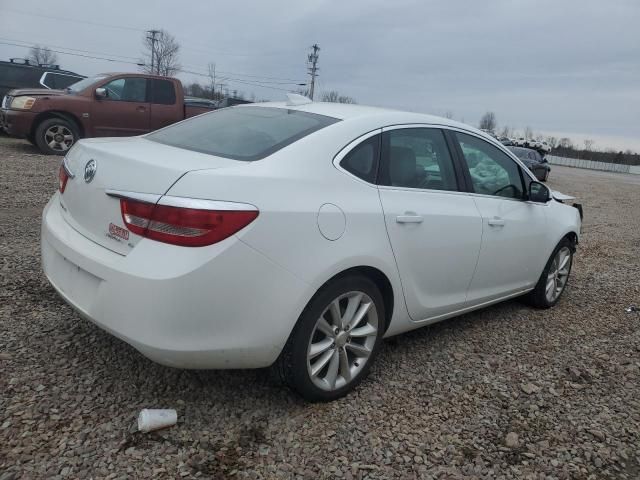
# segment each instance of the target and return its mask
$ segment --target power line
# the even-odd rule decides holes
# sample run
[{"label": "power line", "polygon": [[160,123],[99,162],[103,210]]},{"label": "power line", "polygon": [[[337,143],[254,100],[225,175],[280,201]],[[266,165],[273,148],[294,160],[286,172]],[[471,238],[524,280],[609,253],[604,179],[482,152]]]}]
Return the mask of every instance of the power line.
[{"label": "power line", "polygon": [[[45,46],[43,43],[44,48],[50,48],[50,47],[77,52],[92,54],[102,55],[112,57],[117,57],[129,59],[138,61],[140,59],[138,57],[134,57],[121,55],[117,54],[110,54],[102,52],[91,51],[87,50],[78,49],[56,45],[52,45],[48,43]],[[5,40],[9,42],[17,42],[26,44],[29,46],[38,46],[39,44],[34,43],[26,41],[18,40],[4,37],[0,37],[0,40]]]},{"label": "power line", "polygon": [[[75,52],[79,52],[91,55],[75,55],[76,56],[82,56],[86,58],[99,59],[114,62],[121,62],[141,66],[141,62],[139,58],[115,54],[78,49],[57,45],[53,45],[43,42],[44,46],[54,52],[69,55],[74,54],[68,52],[54,49],[58,49],[67,50]],[[241,79],[249,81],[254,78],[261,83],[267,83],[280,84],[284,85],[293,83],[297,84],[303,81],[294,78],[266,76],[225,71],[217,71],[218,74],[240,77],[249,77],[246,79]],[[28,48],[37,46],[36,43],[15,39],[0,36],[0,43]],[[118,57],[127,59],[129,60],[121,60],[109,57]],[[155,59],[152,62],[152,72],[155,65]],[[5,40],[8,42],[1,42],[1,40]],[[10,42],[18,42],[21,44],[15,43]],[[93,55],[98,55],[98,57],[92,56]]]},{"label": "power line", "polygon": [[[27,16],[35,16],[50,19],[78,23],[85,25],[89,25],[133,31],[140,32],[147,32],[148,30],[141,28],[119,25],[105,23],[95,22],[88,20],[84,20],[65,17],[61,17],[39,13],[29,12],[6,8],[2,10]],[[205,53],[214,52],[220,55],[227,56],[249,57],[258,56],[271,56],[289,53],[284,51],[283,52],[251,53],[234,53],[208,49],[206,50],[195,48],[187,44],[186,48],[191,50],[205,52]]]},{"label": "power line", "polygon": [[[228,78],[225,78],[222,80],[229,81],[232,83],[236,83],[254,86],[264,88],[276,90],[289,92],[291,90],[284,88],[276,87],[259,83],[246,81],[245,80]],[[179,71],[183,73],[193,74],[193,75],[205,77],[209,77],[209,75],[204,73],[190,70],[180,69]],[[291,85],[297,85],[292,83]]]},{"label": "power line", "polygon": [[[143,66],[144,63],[128,61],[124,60],[111,58],[88,55],[84,54],[67,52],[53,49],[49,49],[50,51],[61,54],[65,55],[76,56],[86,58],[102,60],[111,62],[133,64],[131,65]],[[29,48],[37,46],[33,44],[29,45],[24,45],[10,42],[0,41],[0,44],[15,46],[25,48]]]},{"label": "power line", "polygon": [[99,26],[103,27],[121,29],[133,31],[144,32],[145,29],[138,28],[125,26],[94,22],[92,21],[75,19],[66,17],[59,17],[40,13],[28,12],[7,8],[3,8],[3,11],[8,11],[10,12],[28,16],[36,16],[51,19],[63,21],[79,23],[87,25]]}]

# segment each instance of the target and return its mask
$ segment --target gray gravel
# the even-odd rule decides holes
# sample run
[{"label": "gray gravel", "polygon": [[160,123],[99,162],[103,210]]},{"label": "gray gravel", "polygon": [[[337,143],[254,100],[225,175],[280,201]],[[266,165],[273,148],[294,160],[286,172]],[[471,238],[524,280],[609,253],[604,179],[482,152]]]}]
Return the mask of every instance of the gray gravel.
[{"label": "gray gravel", "polygon": [[[151,363],[127,345],[78,317],[48,286],[38,265],[40,212],[55,188],[59,158],[40,156],[28,143],[0,137],[0,480],[15,478],[431,478],[598,478],[640,478],[640,313],[625,313],[625,307],[640,303],[640,178],[553,167],[550,186],[578,196],[585,206],[584,234],[567,292],[554,310],[535,311],[513,301],[387,340],[369,378],[352,395],[330,404],[307,405],[275,383],[265,371],[226,371],[192,372],[167,368]],[[135,432],[135,417],[141,408],[177,408],[179,424],[163,432],[144,435]]]}]

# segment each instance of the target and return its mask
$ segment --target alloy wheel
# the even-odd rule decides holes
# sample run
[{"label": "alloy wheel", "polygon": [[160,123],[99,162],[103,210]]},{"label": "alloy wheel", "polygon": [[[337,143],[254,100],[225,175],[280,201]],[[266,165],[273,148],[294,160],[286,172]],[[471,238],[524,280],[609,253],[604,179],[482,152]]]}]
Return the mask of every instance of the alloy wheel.
[{"label": "alloy wheel", "polygon": [[547,277],[547,281],[545,291],[545,295],[548,302],[552,303],[556,301],[564,289],[566,285],[568,278],[571,265],[571,250],[566,245],[557,252],[551,264]]},{"label": "alloy wheel", "polygon": [[53,125],[44,132],[45,141],[52,150],[60,152],[64,152],[70,149],[74,142],[74,135],[70,129],[62,125]]},{"label": "alloy wheel", "polygon": [[326,391],[334,391],[345,386],[358,376],[371,356],[377,339],[379,324],[378,314],[374,301],[365,293],[358,291],[352,291],[336,297],[326,308],[317,321],[312,332],[307,349],[307,368],[310,380],[319,388]]}]

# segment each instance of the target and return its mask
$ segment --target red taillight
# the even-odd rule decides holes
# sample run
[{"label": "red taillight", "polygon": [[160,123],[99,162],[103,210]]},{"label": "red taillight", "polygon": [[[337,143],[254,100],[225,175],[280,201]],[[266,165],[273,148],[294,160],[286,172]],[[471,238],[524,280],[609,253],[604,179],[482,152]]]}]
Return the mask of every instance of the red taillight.
[{"label": "red taillight", "polygon": [[60,193],[64,193],[69,176],[66,171],[63,164],[60,165],[59,174],[59,189]]},{"label": "red taillight", "polygon": [[123,220],[129,230],[144,237],[175,245],[195,247],[210,245],[226,239],[252,222],[258,215],[258,210],[207,210],[152,204],[124,198],[120,198],[120,203]]}]

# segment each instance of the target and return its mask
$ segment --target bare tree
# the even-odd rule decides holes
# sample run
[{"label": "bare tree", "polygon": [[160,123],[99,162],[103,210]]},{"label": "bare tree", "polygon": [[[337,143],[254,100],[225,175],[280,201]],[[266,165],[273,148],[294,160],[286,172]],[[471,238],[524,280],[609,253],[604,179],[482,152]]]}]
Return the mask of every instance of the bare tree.
[{"label": "bare tree", "polygon": [[144,49],[144,65],[141,69],[147,73],[168,76],[174,75],[180,71],[181,66],[179,62],[179,56],[180,46],[173,35],[164,30],[155,31],[155,36],[145,34],[143,41]]},{"label": "bare tree", "polygon": [[567,137],[564,137],[560,139],[558,145],[560,148],[567,149],[571,149],[573,148],[573,144],[571,140]]},{"label": "bare tree", "polygon": [[453,112],[448,110],[449,111],[445,111],[443,117],[449,119],[453,119]]},{"label": "bare tree", "polygon": [[587,151],[591,151],[595,142],[593,140],[589,139],[585,139],[584,142],[585,150]]},{"label": "bare tree", "polygon": [[511,137],[512,132],[510,127],[506,125],[502,128],[500,135],[500,136],[509,138],[510,137]]},{"label": "bare tree", "polygon": [[44,46],[37,45],[31,48],[28,56],[28,60],[33,63],[38,64],[55,64],[57,61],[57,55],[48,48]]},{"label": "bare tree", "polygon": [[351,104],[355,104],[356,102],[354,98],[348,96],[340,95],[338,91],[333,90],[328,92],[324,92],[322,96],[322,102],[340,103]]},{"label": "bare tree", "polygon": [[492,132],[494,131],[497,125],[496,122],[496,117],[494,112],[487,112],[480,118],[479,129],[486,130]]},{"label": "bare tree", "polygon": [[528,126],[526,126],[524,131],[524,135],[525,139],[532,139],[534,135],[532,128]]},{"label": "bare tree", "polygon": [[185,93],[188,95],[196,97],[205,98],[207,93],[203,86],[196,82],[189,83],[191,84],[184,85]]}]

